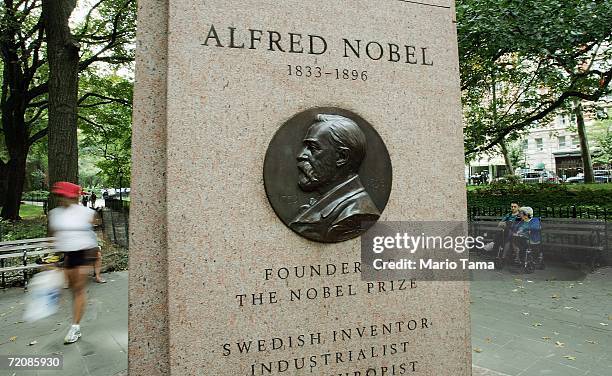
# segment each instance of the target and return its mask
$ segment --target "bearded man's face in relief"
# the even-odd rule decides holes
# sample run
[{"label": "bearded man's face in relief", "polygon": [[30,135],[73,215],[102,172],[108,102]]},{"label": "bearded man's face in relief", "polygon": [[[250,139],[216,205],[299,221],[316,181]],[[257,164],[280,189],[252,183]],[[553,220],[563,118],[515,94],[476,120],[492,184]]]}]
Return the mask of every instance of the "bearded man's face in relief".
[{"label": "bearded man's face in relief", "polygon": [[336,177],[339,167],[337,164],[338,156],[335,145],[333,144],[329,133],[329,129],[325,123],[315,123],[309,129],[303,141],[303,146],[297,158],[299,173],[299,179],[298,183],[301,189],[307,192],[315,191],[321,187],[329,184]]}]

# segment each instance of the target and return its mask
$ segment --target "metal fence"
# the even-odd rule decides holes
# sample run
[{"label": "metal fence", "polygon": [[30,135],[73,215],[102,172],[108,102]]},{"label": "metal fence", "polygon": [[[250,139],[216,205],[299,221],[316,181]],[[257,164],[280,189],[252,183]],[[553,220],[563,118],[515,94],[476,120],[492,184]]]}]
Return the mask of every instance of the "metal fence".
[{"label": "metal fence", "polygon": [[105,207],[102,211],[101,214],[105,236],[114,243],[126,249],[129,247],[129,202],[114,200],[107,199],[105,202]]},{"label": "metal fence", "polygon": [[43,202],[48,200],[49,194],[48,192],[44,191],[33,191],[29,192],[23,192],[21,199],[22,201],[37,202]]},{"label": "metal fence", "polygon": [[[535,217],[546,218],[568,218],[591,219],[595,219],[608,221],[612,221],[612,210],[605,208],[598,208],[575,206],[560,206],[558,207],[533,207]],[[496,216],[501,217],[510,211],[508,207],[487,207],[475,206],[473,207],[468,207],[468,220],[474,220],[475,217],[480,216]]]},{"label": "metal fence", "polygon": [[[130,202],[125,200],[112,199],[105,199],[105,207],[98,208],[100,216],[102,220],[102,228],[107,238],[121,247],[128,248],[129,240],[129,214]],[[47,214],[47,197],[43,195],[36,196],[31,195],[22,201],[28,204],[42,206],[45,214]],[[0,221],[0,241],[3,241],[5,236],[10,230],[13,225],[9,223],[4,223]]]},{"label": "metal fence", "polygon": [[22,195],[21,202],[25,204],[37,206],[42,206],[44,214],[47,214],[48,210],[48,193],[36,191],[34,192],[27,192]]}]

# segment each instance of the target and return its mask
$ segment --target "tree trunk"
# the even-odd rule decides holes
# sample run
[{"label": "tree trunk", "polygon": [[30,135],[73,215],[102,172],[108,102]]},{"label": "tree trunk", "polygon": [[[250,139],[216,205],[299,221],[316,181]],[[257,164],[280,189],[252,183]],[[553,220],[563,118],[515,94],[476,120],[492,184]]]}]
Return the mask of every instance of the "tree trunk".
[{"label": "tree trunk", "polygon": [[[14,220],[18,220],[22,192],[25,179],[26,169],[26,162],[29,149],[28,136],[29,138],[28,130],[25,124],[25,92],[22,90],[10,90],[7,86],[2,88],[3,94],[1,106],[2,125],[4,134],[4,140],[8,152],[9,160],[0,170],[3,170],[0,176],[0,183],[5,187],[2,205],[2,209],[0,215],[3,219]],[[9,73],[5,71],[4,80],[12,78]],[[7,93],[11,91],[10,97]]]},{"label": "tree trunk", "polygon": [[515,174],[514,168],[510,159],[510,158],[505,141],[502,140],[500,143],[501,150],[503,155],[505,164],[508,171],[508,174],[513,175]]},{"label": "tree trunk", "polygon": [[576,116],[576,122],[579,139],[580,143],[581,153],[583,163],[584,183],[594,183],[594,176],[592,163],[588,140],[586,132],[584,119],[583,114],[583,108],[580,100],[574,100],[574,112]]},{"label": "tree trunk", "polygon": [[7,181],[9,186],[4,197],[4,204],[0,216],[5,219],[12,220],[20,220],[19,213],[22,193],[25,180],[26,170],[27,149],[23,151],[22,155],[12,158],[7,165]]},{"label": "tree trunk", "polygon": [[0,161],[0,206],[1,208],[4,204],[5,198],[8,187],[8,165],[1,160]]},{"label": "tree trunk", "polygon": [[[5,128],[5,140],[7,147],[9,156],[9,160],[3,168],[4,172],[0,178],[5,178],[6,189],[4,193],[2,210],[0,215],[3,219],[18,220],[21,200],[26,174],[26,164],[29,147],[27,129],[23,123],[24,113],[18,110],[6,102],[2,109],[2,121],[7,125]],[[0,180],[0,184],[5,183]]]},{"label": "tree trunk", "polygon": [[1,125],[9,160],[0,167],[0,192],[4,196],[0,199],[2,206],[0,216],[5,219],[14,220],[19,219],[19,212],[25,174],[25,167],[29,145],[28,141],[29,131],[25,122],[25,115],[27,103],[27,91],[29,83],[19,56],[20,46],[16,39],[19,32],[19,25],[16,21],[17,5],[10,1],[5,1],[2,16],[0,43],[3,67],[2,72],[2,84],[0,100]]},{"label": "tree trunk", "polygon": [[[49,89],[48,128],[48,148],[49,182],[50,186],[59,181],[66,181],[78,183],[78,156],[77,123],[78,71],[79,55],[79,44],[71,35],[68,20],[76,4],[76,0],[43,0],[43,16],[47,37],[47,51],[49,63]],[[56,205],[51,199],[50,209]]]}]

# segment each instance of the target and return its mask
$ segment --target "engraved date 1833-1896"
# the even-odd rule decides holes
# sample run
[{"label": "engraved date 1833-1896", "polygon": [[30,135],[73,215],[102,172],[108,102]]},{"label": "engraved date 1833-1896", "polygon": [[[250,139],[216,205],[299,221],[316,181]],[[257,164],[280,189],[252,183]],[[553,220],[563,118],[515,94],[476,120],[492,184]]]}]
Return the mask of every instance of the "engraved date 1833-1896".
[{"label": "engraved date 1833-1896", "polygon": [[326,69],[320,66],[296,65],[287,65],[288,71],[288,75],[300,78],[330,78],[338,80],[367,81],[368,79],[368,72],[364,70],[346,69],[337,68],[331,69]]}]

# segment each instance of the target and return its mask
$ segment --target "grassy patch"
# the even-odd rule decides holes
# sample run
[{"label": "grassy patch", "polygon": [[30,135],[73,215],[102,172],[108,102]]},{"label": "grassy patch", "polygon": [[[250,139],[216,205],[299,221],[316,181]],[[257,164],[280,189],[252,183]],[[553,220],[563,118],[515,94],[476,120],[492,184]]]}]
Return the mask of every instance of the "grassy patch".
[{"label": "grassy patch", "polygon": [[30,205],[22,204],[20,208],[20,215],[22,219],[30,219],[42,216],[44,215],[42,206]]},{"label": "grassy patch", "polygon": [[27,218],[17,222],[0,221],[0,241],[8,241],[25,239],[47,237],[47,220],[45,216],[38,216],[36,217]]}]

